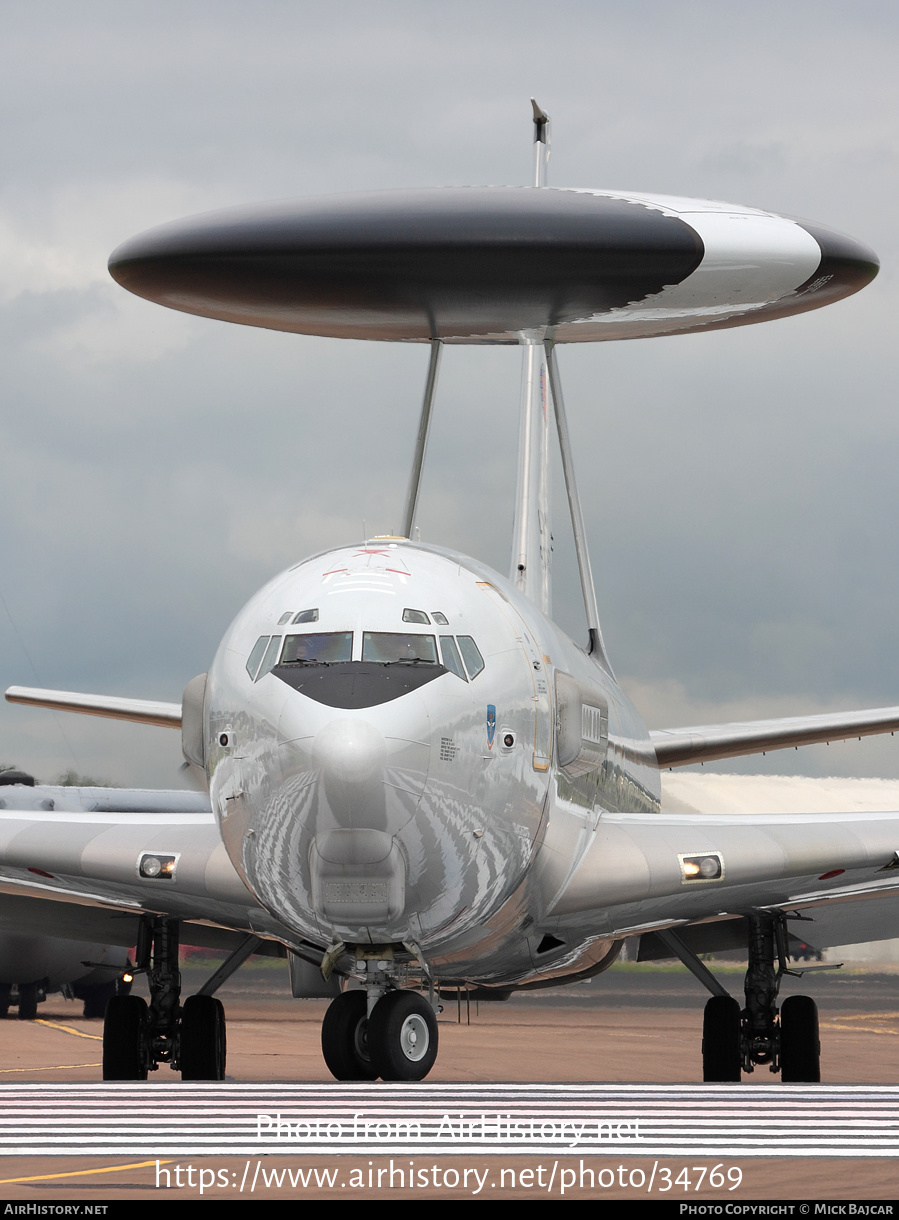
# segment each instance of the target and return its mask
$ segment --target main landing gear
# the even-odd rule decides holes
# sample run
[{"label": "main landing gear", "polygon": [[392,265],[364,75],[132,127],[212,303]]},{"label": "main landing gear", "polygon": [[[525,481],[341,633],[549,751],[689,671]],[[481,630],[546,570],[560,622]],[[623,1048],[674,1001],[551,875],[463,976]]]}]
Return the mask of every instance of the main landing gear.
[{"label": "main landing gear", "polygon": [[369,1015],[369,1001],[365,990],[345,991],[333,1000],[326,1013],[322,1026],[322,1049],[326,1064],[334,1077],[339,1080],[371,1081],[380,1078],[385,1081],[418,1081],[426,1076],[436,1060],[438,1045],[438,1029],[433,1007],[421,994],[407,990],[392,990],[375,999]]},{"label": "main landing gear", "polygon": [[222,965],[199,993],[180,1003],[181,977],[178,967],[179,923],[161,917],[143,916],[140,924],[134,973],[146,973],[150,992],[150,1003],[135,995],[114,995],[108,1002],[104,1021],[103,1044],[103,1080],[143,1080],[162,1063],[167,1063],[187,1081],[219,1081],[225,1079],[226,1051],[225,1015],[222,1003],[211,994],[259,945],[258,939],[250,936]]},{"label": "main landing gear", "polygon": [[779,1072],[784,1083],[818,1083],[820,1079],[820,1048],[817,1006],[808,996],[788,996],[778,1011],[777,998],[783,975],[804,973],[788,970],[786,916],[781,913],[756,912],[749,916],[748,967],[744,982],[745,1004],[743,1010],[692,952],[670,931],[660,935],[690,970],[713,994],[705,1005],[702,1043],[703,1077],[704,1082],[740,1082],[741,1072],[752,1073],[756,1065],[767,1065],[772,1072]]}]

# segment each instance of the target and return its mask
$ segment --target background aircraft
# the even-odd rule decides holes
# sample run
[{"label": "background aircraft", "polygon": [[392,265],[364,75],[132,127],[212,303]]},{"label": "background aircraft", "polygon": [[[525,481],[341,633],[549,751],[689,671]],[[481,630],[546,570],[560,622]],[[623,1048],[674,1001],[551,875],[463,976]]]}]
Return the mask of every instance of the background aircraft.
[{"label": "background aircraft", "polygon": [[[555,354],[557,343],[688,333],[789,316],[856,292],[876,275],[877,258],[862,244],[814,224],[735,205],[650,194],[545,189],[549,120],[534,102],[535,187],[370,195],[236,209],[162,226],[124,244],[111,256],[112,275],[135,293],[185,311],[265,327],[341,337],[430,341],[431,357],[402,534],[317,555],[276,578],[251,600],[229,629],[209,672],[189,682],[181,705],[12,687],[10,700],[182,728],[184,756],[208,775],[213,813],[163,813],[143,823],[116,817],[3,814],[5,888],[84,905],[138,907],[138,967],[147,970],[152,1002],[121,996],[109,1003],[104,1040],[105,1077],[134,1080],[165,1061],[191,1079],[223,1077],[225,1020],[214,987],[262,938],[363,984],[333,1000],[322,1029],[324,1058],[338,1078],[421,1079],[436,1057],[435,982],[528,987],[584,978],[610,965],[627,935],[650,935],[679,957],[713,993],[705,1015],[704,1077],[727,1081],[764,1063],[788,1080],[818,1079],[818,1021],[811,999],[791,996],[778,1011],[777,992],[786,967],[787,921],[809,908],[848,902],[864,935],[882,935],[884,900],[895,885],[897,818],[871,815],[851,823],[827,816],[693,820],[662,814],[658,767],[896,729],[899,708],[647,733],[612,673],[602,640]],[[519,344],[523,352],[521,425],[510,581],[464,557],[412,542],[440,348],[454,343]],[[551,531],[548,512],[550,406],[555,413],[587,622],[587,646],[579,649],[550,622]],[[177,970],[180,925],[200,919],[247,936],[223,969],[181,1007]],[[696,956],[708,944],[709,924],[716,940],[748,940],[749,964],[743,1013]],[[35,827],[53,821],[53,846],[37,845]],[[428,999],[403,986],[416,979],[428,986]]]},{"label": "background aircraft", "polygon": [[[131,984],[126,979],[129,964],[128,951],[122,947],[74,941],[58,935],[42,935],[33,927],[18,921],[14,910],[6,912],[0,899],[0,1017],[7,1017],[10,1007],[15,1007],[20,1020],[33,1020],[38,1012],[38,1005],[51,993],[62,991],[68,998],[83,1001],[83,1016],[90,1018],[103,1018],[108,1000],[115,994],[128,994]],[[75,797],[62,786],[41,786],[36,792],[34,777],[9,766],[0,772],[0,807],[84,809],[84,799],[99,803],[106,794],[96,790],[81,790]]]},{"label": "background aircraft", "polygon": [[[31,1020],[38,1016],[40,1003],[55,992],[62,992],[67,998],[82,1002],[82,1013],[87,1018],[103,1019],[108,1001],[115,994],[128,994],[131,982],[125,981],[129,965],[128,951],[123,948],[17,931],[0,933],[0,1017],[7,1017],[12,1006],[20,1020]],[[85,962],[97,965],[85,966]]]}]

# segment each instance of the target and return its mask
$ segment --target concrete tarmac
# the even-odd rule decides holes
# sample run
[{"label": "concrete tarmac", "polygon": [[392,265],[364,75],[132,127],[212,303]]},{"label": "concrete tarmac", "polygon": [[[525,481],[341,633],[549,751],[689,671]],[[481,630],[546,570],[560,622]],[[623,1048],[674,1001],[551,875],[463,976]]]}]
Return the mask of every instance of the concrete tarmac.
[{"label": "concrete tarmac", "polygon": [[[439,1021],[440,1055],[427,1082],[498,1082],[699,1083],[703,990],[685,971],[625,966],[579,987],[518,995],[506,1003],[446,1004]],[[219,993],[228,1014],[228,1079],[240,1082],[329,1081],[320,1050],[320,1023],[328,1001],[291,999],[284,964],[257,960],[238,973]],[[899,974],[883,972],[829,974],[786,982],[781,996],[800,990],[815,996],[821,1013],[822,1079],[831,1084],[899,1084]],[[743,1179],[734,1191],[707,1184],[713,1163],[694,1156],[665,1163],[671,1188],[651,1196],[659,1201],[790,1199],[889,1200],[897,1193],[897,1165],[889,1159],[747,1158],[739,1165]],[[39,1158],[0,1158],[0,1199],[67,1201],[155,1198],[158,1190],[198,1197],[201,1168],[225,1175],[243,1173],[244,1159],[201,1158],[179,1165],[50,1155]],[[356,1168],[364,1176],[355,1185],[346,1178],[352,1157],[265,1157],[266,1169],[334,1169],[344,1180],[333,1185],[258,1185],[254,1197],[305,1197],[439,1198],[475,1196],[473,1185],[462,1186],[463,1169],[486,1168],[494,1178],[488,1197],[552,1198],[539,1183],[539,1158],[494,1156],[427,1158],[428,1181],[411,1189],[389,1184],[387,1159],[367,1158]],[[56,996],[41,1005],[37,1022],[0,1021],[0,1083],[100,1081],[102,1022],[80,1018],[80,1006]],[[606,1167],[618,1174],[616,1181],[572,1186],[565,1198],[643,1198],[638,1182],[649,1170],[642,1157],[591,1157],[593,1171]],[[175,1101],[180,1077],[163,1065],[146,1084],[149,1089],[172,1089]],[[778,1077],[759,1069],[743,1081],[748,1101],[755,1089],[777,1086]],[[184,970],[184,994],[200,985],[210,971],[206,966]],[[234,1190],[212,1186],[203,1191],[206,1198],[236,1198]],[[736,970],[725,983],[739,996],[743,976]],[[695,1188],[705,1165],[704,1183]]]}]

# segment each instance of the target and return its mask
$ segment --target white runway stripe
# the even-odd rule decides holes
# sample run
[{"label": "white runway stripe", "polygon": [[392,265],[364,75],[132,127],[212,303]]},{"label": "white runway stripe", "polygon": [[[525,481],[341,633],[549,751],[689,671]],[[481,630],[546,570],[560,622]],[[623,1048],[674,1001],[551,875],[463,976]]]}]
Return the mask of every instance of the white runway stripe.
[{"label": "white runway stripe", "polygon": [[291,1085],[184,1084],[173,1079],[171,1088],[133,1084],[0,1085],[0,1155],[133,1155],[174,1157],[206,1155],[325,1154],[387,1155],[520,1154],[739,1157],[755,1156],[890,1157],[899,1155],[899,1088],[854,1086],[635,1086],[307,1084]]}]

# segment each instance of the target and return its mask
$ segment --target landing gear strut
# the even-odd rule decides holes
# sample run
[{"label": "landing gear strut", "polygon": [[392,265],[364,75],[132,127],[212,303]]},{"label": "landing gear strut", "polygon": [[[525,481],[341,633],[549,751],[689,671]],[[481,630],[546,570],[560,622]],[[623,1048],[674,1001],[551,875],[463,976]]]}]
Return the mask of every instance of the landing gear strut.
[{"label": "landing gear strut", "polygon": [[134,973],[146,973],[150,992],[149,1006],[140,996],[114,995],[106,1007],[103,1038],[103,1080],[143,1080],[163,1062],[180,1071],[184,1081],[219,1081],[225,1079],[226,1039],[224,1008],[211,993],[260,943],[253,937],[248,938],[199,992],[180,1004],[181,978],[178,967],[179,923],[162,917],[143,916],[140,923]]},{"label": "landing gear strut", "polygon": [[754,912],[749,916],[748,965],[744,983],[745,1003],[743,1010],[699,960],[671,930],[658,935],[713,994],[705,1006],[702,1043],[703,1077],[704,1082],[740,1082],[741,1072],[752,1073],[756,1066],[767,1065],[772,1072],[780,1072],[784,1083],[816,1083],[820,1081],[820,1049],[817,1008],[813,1000],[806,996],[788,996],[778,1012],[777,999],[783,975],[794,972],[787,968],[786,916],[782,913]]},{"label": "landing gear strut", "polygon": [[743,1071],[753,1072],[755,1065],[768,1065],[772,1072],[780,1071],[782,1081],[789,1083],[816,1083],[820,1081],[820,1050],[817,1010],[814,1000],[806,996],[792,996],[785,1000],[778,1015],[777,998],[782,977],[788,973],[786,916],[781,913],[756,912],[749,917],[749,960],[745,983],[746,1006],[742,1014],[741,1051]]}]

